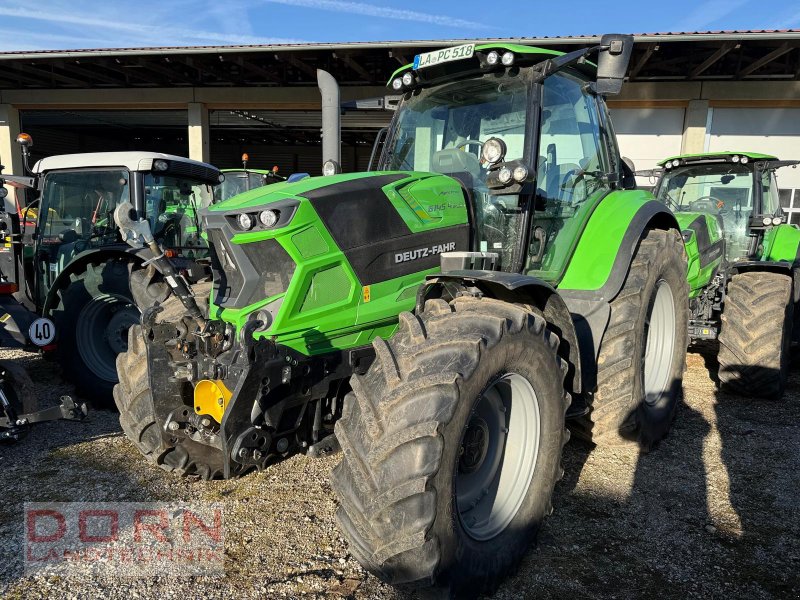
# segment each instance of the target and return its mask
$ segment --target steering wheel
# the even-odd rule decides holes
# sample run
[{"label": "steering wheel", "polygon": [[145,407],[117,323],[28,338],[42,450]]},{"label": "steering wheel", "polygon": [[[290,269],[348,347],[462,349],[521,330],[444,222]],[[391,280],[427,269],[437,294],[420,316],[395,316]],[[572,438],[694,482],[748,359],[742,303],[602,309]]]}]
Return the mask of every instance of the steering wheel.
[{"label": "steering wheel", "polygon": [[724,201],[709,195],[705,195],[698,198],[690,203],[689,206],[692,211],[703,212],[715,212],[718,214],[724,214],[727,212]]},{"label": "steering wheel", "polygon": [[457,149],[461,149],[465,146],[472,144],[475,144],[482,148],[484,144],[484,142],[477,140],[472,139],[468,139],[461,143],[456,146]]}]

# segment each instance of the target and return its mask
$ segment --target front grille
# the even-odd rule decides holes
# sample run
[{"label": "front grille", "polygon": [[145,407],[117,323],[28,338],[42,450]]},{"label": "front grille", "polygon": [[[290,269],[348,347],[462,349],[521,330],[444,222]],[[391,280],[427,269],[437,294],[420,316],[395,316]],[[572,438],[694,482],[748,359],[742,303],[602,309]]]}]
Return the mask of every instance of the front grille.
[{"label": "front grille", "polygon": [[208,234],[212,244],[212,267],[214,275],[214,304],[224,308],[242,308],[286,291],[293,275],[296,265],[277,241],[273,239],[258,241],[240,245],[231,243],[225,236],[224,230],[208,229]]}]

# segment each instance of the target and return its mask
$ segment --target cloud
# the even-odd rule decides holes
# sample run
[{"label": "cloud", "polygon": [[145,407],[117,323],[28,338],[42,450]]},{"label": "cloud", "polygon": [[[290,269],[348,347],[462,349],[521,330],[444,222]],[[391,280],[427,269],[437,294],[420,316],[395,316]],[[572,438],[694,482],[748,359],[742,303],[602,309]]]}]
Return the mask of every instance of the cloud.
[{"label": "cloud", "polygon": [[[176,27],[171,26],[167,27],[114,19],[105,19],[87,15],[54,11],[33,11],[16,8],[0,7],[0,16],[46,22],[60,26],[77,25],[84,29],[90,29],[93,35],[100,33],[106,38],[112,37],[114,46],[141,46],[149,43],[159,46],[166,45],[175,46],[205,44],[227,44],[244,45],[301,43],[301,40],[222,33]],[[90,36],[86,31],[83,36],[75,36],[77,42],[85,44]]]},{"label": "cloud", "polygon": [[749,0],[711,0],[700,4],[690,12],[684,16],[682,20],[671,27],[669,31],[678,32],[700,31],[707,30],[715,23],[742,7]]},{"label": "cloud", "polygon": [[343,13],[398,20],[410,21],[438,25],[448,27],[484,30],[492,28],[485,24],[444,15],[425,13],[402,9],[397,9],[356,2],[340,0],[263,0],[267,3],[280,4],[289,6],[315,9]]}]

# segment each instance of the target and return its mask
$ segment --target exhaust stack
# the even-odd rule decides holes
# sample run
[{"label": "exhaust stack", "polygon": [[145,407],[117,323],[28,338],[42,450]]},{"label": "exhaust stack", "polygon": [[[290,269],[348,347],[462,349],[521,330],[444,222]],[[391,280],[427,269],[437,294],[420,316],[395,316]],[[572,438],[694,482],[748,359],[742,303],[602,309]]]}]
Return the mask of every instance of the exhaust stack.
[{"label": "exhaust stack", "polygon": [[327,72],[318,68],[317,73],[318,85],[321,95],[322,117],[322,151],[323,165],[329,161],[334,161],[337,166],[341,164],[340,96],[339,87],[335,78]]}]

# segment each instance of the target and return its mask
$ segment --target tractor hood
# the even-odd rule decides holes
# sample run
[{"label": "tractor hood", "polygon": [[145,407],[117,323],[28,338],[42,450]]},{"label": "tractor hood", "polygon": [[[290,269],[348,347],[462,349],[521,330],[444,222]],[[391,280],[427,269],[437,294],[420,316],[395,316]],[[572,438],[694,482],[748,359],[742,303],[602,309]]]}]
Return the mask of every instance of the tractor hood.
[{"label": "tractor hood", "polygon": [[[211,245],[215,276],[214,302],[219,308],[250,312],[258,305],[292,291],[294,285],[303,296],[309,293],[310,278],[302,283],[304,275],[323,268],[338,269],[336,292],[345,289],[345,281],[352,280],[358,286],[366,286],[438,268],[440,252],[467,250],[469,241],[467,204],[461,184],[453,178],[440,174],[420,172],[372,172],[310,178],[292,183],[283,182],[249,191],[201,211]],[[362,297],[353,291],[353,299]]]}]

